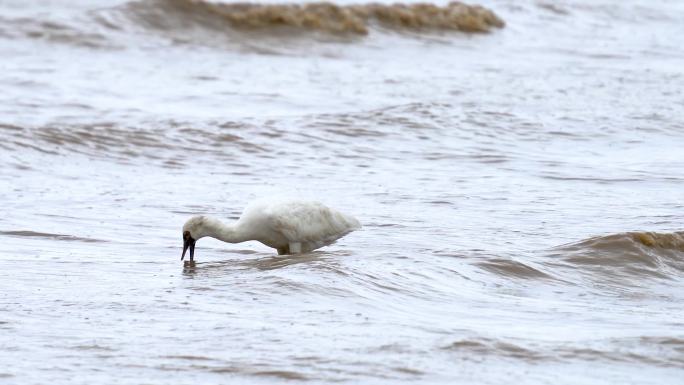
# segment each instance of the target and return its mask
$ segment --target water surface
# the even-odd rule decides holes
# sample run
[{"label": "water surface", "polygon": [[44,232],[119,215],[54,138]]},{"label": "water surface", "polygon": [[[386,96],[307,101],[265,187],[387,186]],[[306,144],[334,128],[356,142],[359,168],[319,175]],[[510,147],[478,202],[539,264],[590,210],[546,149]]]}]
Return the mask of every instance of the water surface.
[{"label": "water surface", "polygon": [[[238,28],[190,1],[10,1],[0,4],[0,90],[0,259],[0,382],[13,384],[78,383],[166,384],[302,382],[492,384],[553,384],[675,383],[682,378],[684,363],[684,238],[682,89],[684,49],[675,37],[684,35],[684,5],[674,1],[481,1],[507,24],[481,34],[370,22],[364,35],[285,27]],[[229,245],[205,238],[198,242],[195,267],[181,265],[181,225],[191,214],[207,214],[234,221],[249,201],[274,194],[317,199],[358,217],[365,227],[329,247],[303,256],[283,257],[257,242]]]}]

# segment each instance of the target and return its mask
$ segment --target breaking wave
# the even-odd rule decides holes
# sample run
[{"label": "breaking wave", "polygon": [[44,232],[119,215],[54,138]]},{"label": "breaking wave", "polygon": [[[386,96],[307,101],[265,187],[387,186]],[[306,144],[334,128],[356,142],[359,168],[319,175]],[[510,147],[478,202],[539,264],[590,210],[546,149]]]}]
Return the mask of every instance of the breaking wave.
[{"label": "breaking wave", "polygon": [[583,285],[588,282],[593,287],[604,286],[623,287],[643,284],[645,279],[656,281],[677,279],[684,276],[684,232],[663,233],[651,232],[626,232],[595,237],[541,251],[537,255],[517,256],[498,256],[488,255],[478,258],[472,264],[496,277],[521,281],[542,280],[563,285]]},{"label": "breaking wave", "polygon": [[595,237],[579,242],[560,246],[554,249],[553,257],[564,264],[583,268],[617,278],[627,276],[633,276],[659,278],[667,278],[684,273],[684,232],[663,233],[649,232],[626,232],[611,235]]},{"label": "breaking wave", "polygon": [[282,32],[282,27],[300,31],[315,31],[334,34],[367,35],[372,25],[398,30],[448,30],[468,32],[487,32],[495,28],[503,28],[504,22],[494,12],[481,6],[454,2],[441,6],[426,3],[412,4],[370,4],[338,5],[327,2],[299,4],[216,3],[200,0],[158,0],[133,2],[127,5],[129,16],[148,27],[167,29],[200,25],[207,28],[222,29],[228,27],[236,29]]},{"label": "breaking wave", "polygon": [[364,4],[342,5],[326,2],[296,4],[218,3],[202,0],[137,0],[111,7],[82,11],[75,9],[64,15],[41,14],[40,16],[0,15],[0,38],[15,39],[27,39],[75,46],[83,48],[117,50],[133,44],[148,45],[155,35],[176,44],[228,47],[271,54],[283,53],[275,49],[285,39],[308,37],[325,41],[350,41],[370,34],[371,30],[409,32],[417,34],[439,31],[458,31],[468,33],[485,33],[505,25],[504,21],[492,11],[482,6],[453,2],[442,6],[428,3],[396,4]]}]

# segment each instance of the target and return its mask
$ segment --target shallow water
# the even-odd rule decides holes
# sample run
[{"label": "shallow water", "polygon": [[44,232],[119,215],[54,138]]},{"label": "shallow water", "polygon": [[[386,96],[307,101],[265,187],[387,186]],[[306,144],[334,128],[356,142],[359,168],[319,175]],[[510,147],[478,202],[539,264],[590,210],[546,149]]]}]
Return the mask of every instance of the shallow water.
[{"label": "shallow water", "polygon": [[[484,35],[370,23],[367,36],[350,36],[281,27],[237,31],[212,14],[171,6],[181,1],[115,1],[39,2],[13,0],[0,3],[0,203],[0,257],[4,263],[0,278],[0,383],[269,383],[293,380],[314,383],[553,383],[557,384],[674,383],[681,381],[684,364],[684,238],[682,89],[684,48],[675,37],[683,34],[684,4],[672,1],[482,1],[507,24]],[[357,217],[365,226],[331,246],[303,256],[282,257],[257,242],[229,246],[207,238],[198,242],[195,267],[181,265],[181,224],[194,213],[236,220],[248,201],[273,194],[316,198]]]}]

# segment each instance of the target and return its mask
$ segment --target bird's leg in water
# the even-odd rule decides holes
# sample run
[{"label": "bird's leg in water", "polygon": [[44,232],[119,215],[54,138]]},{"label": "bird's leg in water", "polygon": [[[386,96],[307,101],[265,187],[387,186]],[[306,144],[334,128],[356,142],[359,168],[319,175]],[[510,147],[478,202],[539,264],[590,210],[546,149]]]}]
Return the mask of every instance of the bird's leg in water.
[{"label": "bird's leg in water", "polygon": [[297,254],[301,253],[301,243],[299,242],[291,242],[293,243],[289,243],[289,250],[291,254]]}]

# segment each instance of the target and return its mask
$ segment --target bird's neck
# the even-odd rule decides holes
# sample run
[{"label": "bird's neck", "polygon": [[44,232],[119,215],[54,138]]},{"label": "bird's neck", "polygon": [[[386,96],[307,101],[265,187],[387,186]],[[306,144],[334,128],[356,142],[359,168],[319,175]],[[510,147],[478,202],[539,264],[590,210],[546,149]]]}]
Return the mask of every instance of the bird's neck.
[{"label": "bird's neck", "polygon": [[213,220],[208,227],[208,235],[219,240],[230,243],[238,243],[250,240],[252,240],[252,238],[239,223],[225,224],[217,220]]}]

